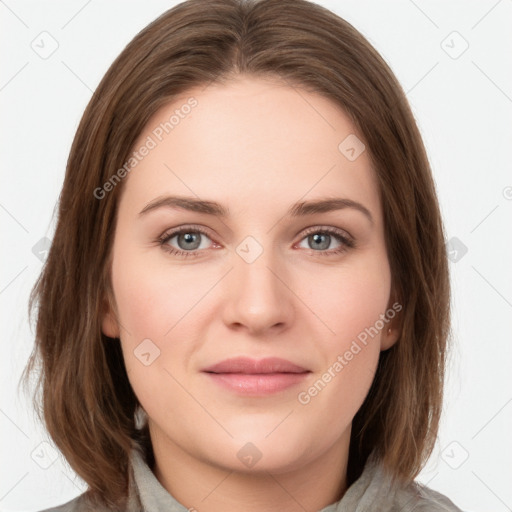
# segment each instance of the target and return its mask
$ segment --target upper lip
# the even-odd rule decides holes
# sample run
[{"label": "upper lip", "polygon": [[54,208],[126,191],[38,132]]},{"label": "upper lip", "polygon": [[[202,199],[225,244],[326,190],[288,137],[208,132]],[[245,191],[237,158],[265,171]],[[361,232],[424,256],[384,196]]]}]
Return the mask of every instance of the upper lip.
[{"label": "upper lip", "polygon": [[246,357],[237,357],[227,359],[201,370],[204,372],[215,373],[229,373],[252,374],[290,373],[304,373],[310,371],[287,360],[274,357],[261,359],[257,360]]}]

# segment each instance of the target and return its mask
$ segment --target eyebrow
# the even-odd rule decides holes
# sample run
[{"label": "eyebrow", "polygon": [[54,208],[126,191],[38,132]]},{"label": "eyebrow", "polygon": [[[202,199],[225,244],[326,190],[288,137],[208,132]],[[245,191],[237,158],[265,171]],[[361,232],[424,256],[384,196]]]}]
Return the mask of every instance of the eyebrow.
[{"label": "eyebrow", "polygon": [[[214,201],[203,200],[181,196],[165,196],[157,198],[149,203],[139,213],[140,217],[150,212],[163,207],[174,209],[180,209],[225,218],[230,217],[229,209]],[[364,214],[373,225],[374,220],[370,211],[363,204],[347,198],[327,198],[308,201],[297,202],[290,207],[285,215],[293,217],[300,217],[318,213],[322,213],[350,208],[358,211]]]}]

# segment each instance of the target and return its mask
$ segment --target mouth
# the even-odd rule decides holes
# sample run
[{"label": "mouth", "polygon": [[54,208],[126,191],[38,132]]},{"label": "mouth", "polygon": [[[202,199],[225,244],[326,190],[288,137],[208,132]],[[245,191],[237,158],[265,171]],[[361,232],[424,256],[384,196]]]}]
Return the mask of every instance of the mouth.
[{"label": "mouth", "polygon": [[238,357],[225,360],[201,370],[213,381],[225,389],[239,394],[257,396],[280,392],[285,390],[302,382],[311,371],[301,366],[284,359],[276,358],[267,358],[259,360],[243,357]]}]

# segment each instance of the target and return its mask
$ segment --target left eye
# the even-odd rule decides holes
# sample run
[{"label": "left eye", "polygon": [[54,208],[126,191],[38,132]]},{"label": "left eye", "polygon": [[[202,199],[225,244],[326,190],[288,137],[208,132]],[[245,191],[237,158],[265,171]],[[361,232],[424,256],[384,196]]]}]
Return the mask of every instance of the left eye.
[{"label": "left eye", "polygon": [[330,247],[332,241],[337,239],[339,245],[344,245],[338,240],[341,238],[340,235],[333,235],[335,234],[319,231],[313,234],[310,234],[303,238],[303,243],[307,243],[310,247],[304,247],[308,249],[321,250],[335,249],[338,247]]}]

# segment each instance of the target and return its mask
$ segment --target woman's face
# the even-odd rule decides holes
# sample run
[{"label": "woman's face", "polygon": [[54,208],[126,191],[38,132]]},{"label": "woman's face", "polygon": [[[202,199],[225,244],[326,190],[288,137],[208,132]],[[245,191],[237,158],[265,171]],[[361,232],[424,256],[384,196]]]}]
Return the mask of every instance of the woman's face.
[{"label": "woman's face", "polygon": [[330,452],[346,457],[351,424],[372,383],[380,352],[396,341],[396,330],[388,331],[393,316],[390,273],[378,187],[368,155],[347,115],[328,99],[281,83],[245,77],[225,84],[193,89],[155,114],[135,144],[136,164],[124,179],[113,246],[112,281],[118,315],[106,313],[103,320],[103,333],[120,339],[130,383],[147,414],[154,448],[163,453],[180,451],[197,460],[230,470],[286,472],[308,464]]}]

